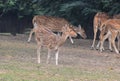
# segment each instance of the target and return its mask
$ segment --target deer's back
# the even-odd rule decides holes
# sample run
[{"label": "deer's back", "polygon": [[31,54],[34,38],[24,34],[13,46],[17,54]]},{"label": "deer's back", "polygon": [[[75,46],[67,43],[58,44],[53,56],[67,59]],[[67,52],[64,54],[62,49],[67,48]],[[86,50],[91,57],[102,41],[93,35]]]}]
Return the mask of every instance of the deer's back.
[{"label": "deer's back", "polygon": [[103,23],[109,19],[110,19],[110,16],[106,13],[102,12],[98,12],[94,17],[94,21],[92,22],[94,22],[94,26],[98,26],[99,24],[99,28],[100,27],[102,23]]},{"label": "deer's back", "polygon": [[36,28],[35,34],[37,41],[39,41],[41,45],[46,47],[53,48],[56,46],[59,40],[59,36],[58,36],[51,31],[48,30],[44,28],[38,28],[37,30]]},{"label": "deer's back", "polygon": [[113,29],[120,30],[120,19],[108,19],[110,20],[106,21],[105,25],[109,28]]},{"label": "deer's back", "polygon": [[61,31],[62,27],[66,24],[69,24],[69,22],[63,18],[54,17],[48,16],[38,16],[40,15],[36,16],[33,18],[33,24],[35,21],[38,25],[39,24],[43,25],[43,27],[46,27],[53,31]]}]

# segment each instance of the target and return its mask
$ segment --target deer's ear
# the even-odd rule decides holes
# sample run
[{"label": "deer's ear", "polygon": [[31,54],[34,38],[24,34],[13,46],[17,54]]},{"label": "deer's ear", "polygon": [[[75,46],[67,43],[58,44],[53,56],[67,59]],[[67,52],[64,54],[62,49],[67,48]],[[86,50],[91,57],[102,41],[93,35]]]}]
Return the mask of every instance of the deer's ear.
[{"label": "deer's ear", "polygon": [[81,25],[80,24],[78,25],[79,29],[81,29]]}]

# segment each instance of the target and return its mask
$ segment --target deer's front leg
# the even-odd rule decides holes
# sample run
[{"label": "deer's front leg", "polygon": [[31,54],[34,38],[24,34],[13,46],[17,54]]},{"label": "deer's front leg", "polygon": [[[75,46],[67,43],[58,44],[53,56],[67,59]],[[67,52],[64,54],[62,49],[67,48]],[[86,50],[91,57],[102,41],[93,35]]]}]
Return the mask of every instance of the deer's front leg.
[{"label": "deer's front leg", "polygon": [[74,42],[71,36],[69,36],[69,38],[72,44],[74,43]]},{"label": "deer's front leg", "polygon": [[94,27],[94,37],[93,42],[91,48],[91,49],[95,49],[95,43],[97,32],[98,31],[97,27]]},{"label": "deer's front leg", "polygon": [[56,65],[58,65],[58,61],[59,49],[57,49],[55,54],[56,60]]},{"label": "deer's front leg", "polygon": [[38,45],[37,50],[37,55],[38,63],[40,63],[40,55],[41,47],[42,46]]}]

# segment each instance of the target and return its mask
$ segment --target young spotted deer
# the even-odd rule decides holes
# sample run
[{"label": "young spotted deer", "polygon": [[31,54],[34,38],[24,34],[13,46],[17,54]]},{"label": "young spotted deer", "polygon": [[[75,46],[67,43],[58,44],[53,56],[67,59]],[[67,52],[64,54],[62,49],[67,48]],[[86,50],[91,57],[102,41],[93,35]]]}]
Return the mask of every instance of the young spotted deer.
[{"label": "young spotted deer", "polygon": [[[109,19],[107,20],[104,22],[103,22],[99,29],[101,31],[100,36],[101,37],[105,34],[106,34],[108,30],[107,29],[109,28],[107,28],[104,30],[102,30],[102,25],[103,25],[108,21],[109,21]],[[116,14],[118,15],[115,15],[111,18],[110,19],[120,19],[120,14]],[[109,37],[108,36],[109,42],[109,50],[113,51],[112,50],[111,43],[110,41],[112,39]],[[118,43],[118,50],[120,48],[119,45],[120,45],[119,42],[119,38],[120,34],[118,33],[117,37]],[[97,45],[97,49],[99,49],[100,44],[100,40]],[[104,47],[101,48],[104,50]],[[104,26],[104,27],[105,27],[106,26]]]},{"label": "young spotted deer", "polygon": [[[110,38],[110,41],[114,49],[117,54],[119,53],[119,50],[117,48],[115,44],[115,40],[120,31],[120,19],[109,19],[109,20],[102,24],[101,26],[101,30],[100,43],[100,45],[101,43],[100,48],[101,53],[104,48],[103,47],[104,41],[108,38]],[[107,34],[104,33],[107,31]],[[113,49],[111,48],[110,48],[111,50]]]},{"label": "young spotted deer", "polygon": [[[48,16],[41,16],[37,15],[36,17],[35,15],[32,21],[33,25],[35,23],[39,25],[44,25],[44,27],[49,29],[54,32],[62,32],[62,26],[63,28],[65,24],[68,24],[68,26],[71,30],[76,31],[76,33],[80,34],[84,39],[87,37],[85,32],[83,28],[81,28],[80,24],[79,27],[76,27],[72,25],[66,20],[63,18],[54,17]],[[28,40],[28,42],[30,42],[32,35],[34,32],[34,30],[31,30]],[[69,36],[69,38],[70,38],[72,43],[73,43],[73,39],[72,41],[71,37],[75,37],[73,36]]]},{"label": "young spotted deer", "polygon": [[66,26],[62,27],[62,31],[61,29],[62,33],[63,31],[62,36],[57,35],[55,34],[49,29],[43,25],[36,25],[34,26],[35,38],[38,46],[37,49],[37,53],[38,63],[40,63],[40,55],[41,47],[47,47],[48,51],[48,54],[46,63],[49,63],[50,53],[51,55],[51,50],[53,50],[57,53],[55,53],[56,61],[56,65],[58,65],[58,59],[59,49],[64,43],[68,37],[68,36],[72,35],[70,36],[77,36],[76,32],[75,32],[68,27],[68,25],[64,25]]},{"label": "young spotted deer", "polygon": [[[100,28],[102,24],[103,23],[109,19],[110,19],[110,17],[107,13],[103,12],[99,12],[95,14],[97,15],[94,16],[93,25],[94,33],[94,37],[93,42],[91,48],[94,49],[95,49],[95,42],[97,33]],[[98,43],[97,47],[98,49],[99,41]]]}]

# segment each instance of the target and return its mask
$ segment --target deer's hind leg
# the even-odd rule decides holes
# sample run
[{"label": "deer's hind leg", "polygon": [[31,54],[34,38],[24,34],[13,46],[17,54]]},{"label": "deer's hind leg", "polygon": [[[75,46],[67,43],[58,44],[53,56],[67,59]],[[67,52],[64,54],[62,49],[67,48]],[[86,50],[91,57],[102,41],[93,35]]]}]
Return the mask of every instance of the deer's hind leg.
[{"label": "deer's hind leg", "polygon": [[29,37],[27,41],[29,43],[31,40],[33,32],[34,34],[34,29],[32,29],[29,35]]},{"label": "deer's hind leg", "polygon": [[48,65],[50,57],[51,53],[51,49],[48,49],[48,53],[46,62]]},{"label": "deer's hind leg", "polygon": [[115,32],[112,34],[111,41],[111,42],[114,48],[116,53],[118,54],[119,52],[115,44],[115,40],[117,36],[117,32]]},{"label": "deer's hind leg", "polygon": [[111,34],[110,30],[109,32],[108,30],[107,34],[102,37],[102,39],[100,36],[100,45],[101,43],[100,47],[100,51],[101,53],[104,49],[103,44],[104,46],[104,42]]}]

